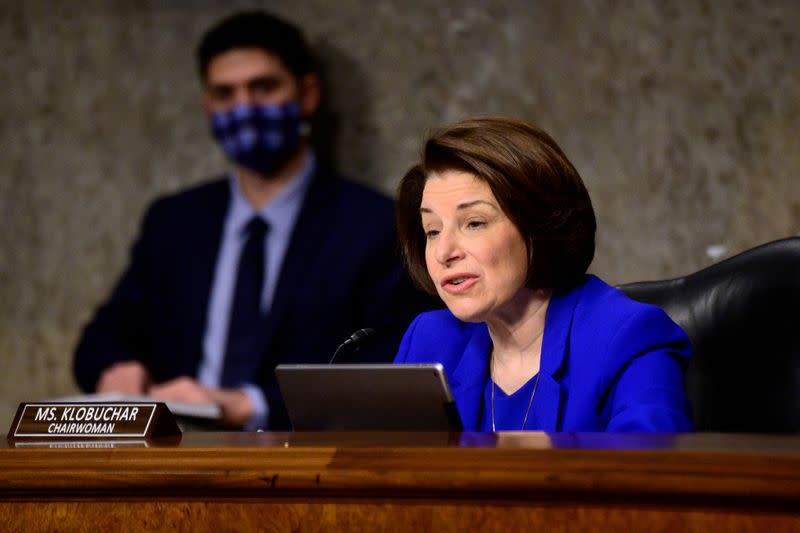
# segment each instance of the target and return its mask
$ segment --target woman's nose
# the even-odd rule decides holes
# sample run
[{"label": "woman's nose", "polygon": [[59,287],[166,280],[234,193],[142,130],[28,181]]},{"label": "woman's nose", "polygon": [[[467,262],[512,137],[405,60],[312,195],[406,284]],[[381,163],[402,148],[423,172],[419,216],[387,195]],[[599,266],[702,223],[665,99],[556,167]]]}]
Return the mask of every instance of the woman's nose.
[{"label": "woman's nose", "polygon": [[460,246],[457,236],[451,231],[442,230],[436,242],[435,257],[440,264],[447,265],[463,257],[463,252]]}]

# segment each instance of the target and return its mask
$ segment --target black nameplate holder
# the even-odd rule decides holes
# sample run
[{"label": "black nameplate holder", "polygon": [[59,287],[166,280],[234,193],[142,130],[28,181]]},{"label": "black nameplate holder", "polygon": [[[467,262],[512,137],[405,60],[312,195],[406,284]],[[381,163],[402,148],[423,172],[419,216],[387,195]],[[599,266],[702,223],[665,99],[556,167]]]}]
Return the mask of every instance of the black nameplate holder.
[{"label": "black nameplate holder", "polygon": [[7,436],[10,443],[76,441],[91,442],[112,441],[117,442],[166,440],[171,441],[181,439],[181,430],[164,402],[45,402],[41,403],[21,403]]}]

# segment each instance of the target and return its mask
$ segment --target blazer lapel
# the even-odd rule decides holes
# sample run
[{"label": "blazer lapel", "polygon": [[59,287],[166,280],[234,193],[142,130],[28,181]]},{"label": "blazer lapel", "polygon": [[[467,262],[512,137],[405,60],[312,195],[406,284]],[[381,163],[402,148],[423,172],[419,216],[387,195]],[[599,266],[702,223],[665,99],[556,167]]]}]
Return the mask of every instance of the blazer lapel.
[{"label": "blazer lapel", "polygon": [[215,184],[202,204],[202,212],[192,218],[192,224],[187,229],[184,242],[188,244],[186,257],[191,258],[191,267],[182,269],[181,275],[188,277],[185,309],[191,311],[185,315],[185,338],[192,339],[193,344],[189,352],[195,360],[195,364],[199,363],[203,350],[202,345],[208,312],[208,307],[216,263],[222,236],[225,217],[229,206],[230,196],[229,181],[225,179]]},{"label": "blazer lapel", "polygon": [[484,388],[488,374],[488,359],[491,346],[491,339],[485,324],[481,324],[474,330],[465,347],[463,356],[452,373],[453,383],[452,391],[465,431],[478,431]]},{"label": "blazer lapel", "polygon": [[325,214],[333,204],[329,197],[329,178],[323,175],[317,170],[302,206],[283,262],[271,308],[262,335],[260,344],[265,352],[269,352],[269,348],[282,321],[288,310],[294,295],[299,293],[305,278],[303,272],[315,267],[320,244],[324,240],[328,229],[326,223],[330,218]]},{"label": "blazer lapel", "polygon": [[562,388],[556,378],[568,354],[569,337],[574,311],[580,290],[573,290],[565,293],[555,293],[550,302],[545,320],[545,330],[543,339],[539,381],[532,410],[536,420],[536,426],[543,431],[550,432],[558,431],[559,415],[562,397]]}]

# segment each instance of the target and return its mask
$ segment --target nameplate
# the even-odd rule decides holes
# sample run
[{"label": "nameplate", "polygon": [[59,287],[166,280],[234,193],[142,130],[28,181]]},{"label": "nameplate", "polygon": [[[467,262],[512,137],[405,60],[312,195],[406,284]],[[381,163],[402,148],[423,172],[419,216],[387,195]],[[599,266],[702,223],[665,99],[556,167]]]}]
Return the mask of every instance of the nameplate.
[{"label": "nameplate", "polygon": [[8,434],[8,440],[34,440],[38,441],[73,440],[91,441],[96,440],[145,439],[180,437],[181,432],[171,413],[165,404],[160,402],[74,402],[62,402],[58,403],[21,403]]}]

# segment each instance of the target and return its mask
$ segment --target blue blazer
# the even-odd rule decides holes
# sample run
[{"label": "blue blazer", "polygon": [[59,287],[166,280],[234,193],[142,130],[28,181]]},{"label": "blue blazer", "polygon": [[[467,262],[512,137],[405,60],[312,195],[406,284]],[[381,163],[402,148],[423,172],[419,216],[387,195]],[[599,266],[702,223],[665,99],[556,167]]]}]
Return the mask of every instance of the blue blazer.
[{"label": "blue blazer", "polygon": [[[318,169],[299,214],[276,287],[271,312],[264,320],[257,369],[252,381],[263,388],[270,410],[269,424],[272,429],[289,429],[289,423],[274,376],[274,367],[281,363],[327,363],[337,346],[358,328],[371,327],[385,334],[364,358],[373,361],[392,361],[403,332],[416,314],[432,306],[411,288],[397,251],[392,200],[364,187]],[[132,250],[130,263],[107,303],[101,306],[84,331],[76,351],[74,372],[81,389],[92,392],[102,371],[116,361],[139,360],[149,369],[157,383],[183,375],[196,376],[203,352],[202,345],[211,286],[230,195],[228,179],[221,179],[156,201],[146,212],[139,237]]]},{"label": "blue blazer", "polygon": [[[682,330],[659,308],[636,302],[594,276],[586,276],[581,284],[571,290],[554,293],[547,310],[542,347],[539,382],[529,419],[530,428],[551,432],[644,431],[679,432],[691,430],[690,405],[684,390],[683,370],[691,351],[690,342]],[[486,323],[466,323],[455,318],[447,309],[420,314],[410,326],[401,343],[395,363],[442,363],[446,370],[456,404],[466,431],[477,431],[480,426],[487,380],[491,341]]]}]

